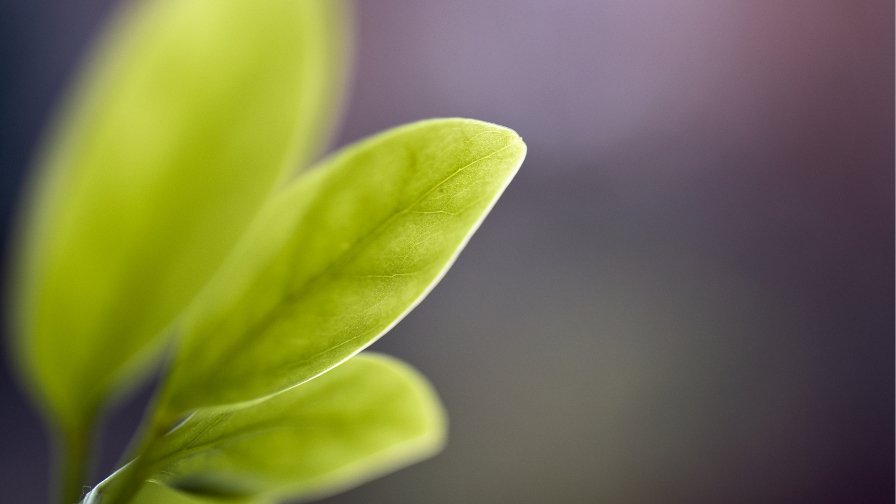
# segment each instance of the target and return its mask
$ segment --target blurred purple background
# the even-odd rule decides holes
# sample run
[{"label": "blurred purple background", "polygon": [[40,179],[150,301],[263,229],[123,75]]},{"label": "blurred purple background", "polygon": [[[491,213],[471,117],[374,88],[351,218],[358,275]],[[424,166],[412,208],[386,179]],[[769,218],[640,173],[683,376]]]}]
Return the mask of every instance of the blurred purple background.
[{"label": "blurred purple background", "polygon": [[[439,457],[325,502],[337,503],[892,502],[894,494],[894,36],[893,0],[453,1],[378,0],[359,4],[355,83],[337,146],[399,123],[432,116],[468,116],[505,124],[518,130],[529,145],[529,160],[448,277],[420,307],[374,348],[401,356],[420,368],[440,390],[451,416],[451,442]],[[4,230],[40,131],[84,51],[114,4],[111,0],[3,2],[0,8],[0,134]],[[47,450],[39,421],[16,388],[6,365],[0,381],[0,493],[4,502],[40,502],[46,495]],[[141,407],[137,400],[117,413],[108,430],[104,471],[121,447]]]}]

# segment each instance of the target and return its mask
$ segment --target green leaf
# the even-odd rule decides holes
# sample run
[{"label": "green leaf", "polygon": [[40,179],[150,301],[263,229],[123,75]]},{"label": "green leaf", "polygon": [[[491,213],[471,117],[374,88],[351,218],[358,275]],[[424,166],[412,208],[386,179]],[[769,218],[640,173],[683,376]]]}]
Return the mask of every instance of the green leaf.
[{"label": "green leaf", "polygon": [[312,381],[260,402],[219,411],[200,410],[155,443],[154,448],[133,463],[139,464],[140,474],[189,494],[216,498],[266,498],[319,496],[340,491],[430,456],[442,446],[445,433],[443,409],[427,381],[404,363],[382,355],[362,354]]},{"label": "green leaf", "polygon": [[82,423],[113,391],[134,379],[158,353],[162,335],[213,274],[271,193],[298,166],[312,161],[329,127],[335,89],[341,88],[344,22],[341,4],[330,0],[143,0],[129,5],[112,25],[58,121],[41,158],[22,237],[24,244],[14,268],[17,278],[12,315],[25,372],[45,407],[64,425]]},{"label": "green leaf", "polygon": [[198,497],[174,490],[160,483],[154,482],[147,482],[131,502],[131,504],[266,504],[267,501],[252,499],[230,499],[208,498]]},{"label": "green leaf", "polygon": [[161,416],[170,419],[199,407],[238,403],[269,395],[309,380],[360,351],[390,329],[423,298],[446,271],[518,169],[525,154],[525,145],[515,132],[497,125],[466,119],[427,120],[391,130],[349,148],[305,174],[268,204],[224,269],[213,282],[212,294],[199,302],[187,318],[161,403]]}]

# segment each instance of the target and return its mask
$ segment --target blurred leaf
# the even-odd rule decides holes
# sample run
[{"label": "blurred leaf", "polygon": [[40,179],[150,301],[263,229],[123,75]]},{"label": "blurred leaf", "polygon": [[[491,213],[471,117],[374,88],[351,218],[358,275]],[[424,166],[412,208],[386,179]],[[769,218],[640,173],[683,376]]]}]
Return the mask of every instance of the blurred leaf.
[{"label": "blurred leaf", "polygon": [[163,417],[173,418],[194,408],[250,401],[294,386],[329,369],[372,343],[408,313],[441,278],[516,172],[525,154],[525,145],[516,133],[500,126],[467,119],[428,120],[398,128],[354,145],[306,174],[268,204],[224,269],[213,281],[212,295],[204,298],[188,316],[162,400]]},{"label": "blurred leaf", "polygon": [[297,165],[308,163],[321,146],[342,74],[343,18],[339,2],[280,0],[225,1],[217,0],[147,0],[128,5],[105,38],[56,127],[40,163],[41,175],[34,187],[17,270],[16,300],[12,310],[25,371],[43,402],[64,426],[79,423],[122,383],[127,383],[150,364],[160,346],[159,337],[206,283],[276,185]]},{"label": "blurred leaf", "polygon": [[342,490],[417,461],[434,453],[443,443],[445,424],[441,405],[425,379],[404,363],[382,355],[364,354],[356,357],[320,377],[263,401],[217,412],[201,410],[156,443],[155,448],[139,460],[142,474],[190,494],[217,498],[318,496]]},{"label": "blurred leaf", "polygon": [[254,499],[228,499],[208,498],[198,497],[174,490],[160,483],[154,482],[148,482],[143,487],[136,497],[131,502],[131,504],[267,504],[269,501]]}]

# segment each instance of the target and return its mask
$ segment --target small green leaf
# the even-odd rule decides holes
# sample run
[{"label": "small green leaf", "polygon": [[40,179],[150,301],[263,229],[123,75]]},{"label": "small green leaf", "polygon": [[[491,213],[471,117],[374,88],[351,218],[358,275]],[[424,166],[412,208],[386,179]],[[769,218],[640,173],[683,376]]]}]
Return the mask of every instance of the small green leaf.
[{"label": "small green leaf", "polygon": [[198,497],[180,492],[156,482],[147,482],[131,502],[131,504],[267,504],[268,501],[252,499],[223,499]]},{"label": "small green leaf", "polygon": [[445,432],[443,410],[435,394],[424,378],[404,363],[382,355],[362,354],[325,374],[300,386],[260,402],[216,412],[201,410],[158,441],[152,450],[136,461],[149,478],[190,494],[215,498],[320,496],[345,489],[430,456],[442,446]]},{"label": "small green leaf", "polygon": [[497,125],[466,119],[428,120],[400,127],[357,144],[306,173],[267,205],[209,291],[187,318],[160,406],[168,420],[199,407],[238,403],[275,393],[310,379],[355,354],[391,328],[424,297],[446,271],[519,168],[525,154],[525,145],[515,132]]},{"label": "small green leaf", "polygon": [[309,162],[321,146],[333,105],[333,90],[340,88],[344,30],[341,3],[328,0],[145,0],[129,3],[101,44],[46,145],[32,193],[15,273],[18,278],[12,313],[25,372],[41,400],[60,424],[78,424],[113,391],[147,368],[160,347],[160,336],[205,284],[274,189],[294,169]]}]

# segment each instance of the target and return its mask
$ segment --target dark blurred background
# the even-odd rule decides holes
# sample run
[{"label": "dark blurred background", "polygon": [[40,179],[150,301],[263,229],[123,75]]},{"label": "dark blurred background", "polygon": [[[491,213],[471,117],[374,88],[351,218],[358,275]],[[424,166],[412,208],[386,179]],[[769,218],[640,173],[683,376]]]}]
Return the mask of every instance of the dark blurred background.
[{"label": "dark blurred background", "polygon": [[[438,457],[325,502],[329,503],[892,502],[894,495],[894,5],[892,0],[452,1],[381,0],[358,3],[355,80],[338,146],[396,124],[432,116],[471,116],[515,127],[529,144],[529,156],[519,175],[447,278],[422,305],[374,348],[404,357],[431,378],[451,413],[451,443]],[[0,148],[2,223],[5,237],[24,172],[55,102],[115,1],[4,0],[0,5]],[[7,365],[0,376],[0,498],[5,502],[41,502],[46,497],[47,446],[39,421],[13,383]],[[118,412],[108,428],[104,469],[108,469],[140,412],[139,399]]]}]

